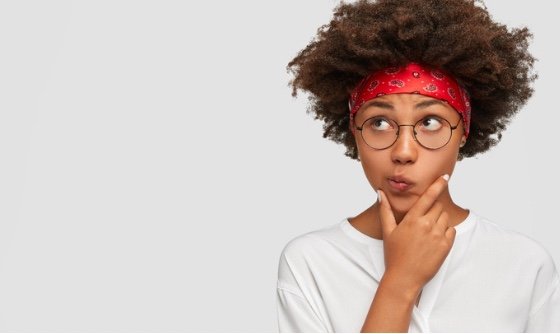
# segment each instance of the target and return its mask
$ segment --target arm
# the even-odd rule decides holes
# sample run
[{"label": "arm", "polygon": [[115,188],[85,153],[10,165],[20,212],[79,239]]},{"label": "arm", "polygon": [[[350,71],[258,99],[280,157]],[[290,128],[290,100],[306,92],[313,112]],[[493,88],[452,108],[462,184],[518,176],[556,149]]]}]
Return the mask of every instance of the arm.
[{"label": "arm", "polygon": [[[407,213],[398,225],[389,202],[383,191],[379,189],[379,215],[384,239],[385,273],[380,282],[361,332],[377,331],[386,332],[408,332],[413,308],[422,288],[438,271],[448,254],[453,244],[456,230],[448,225],[448,213],[443,211],[444,205],[437,200],[443,191],[448,185],[448,175],[437,179],[422,195]],[[422,266],[417,265],[422,262]]]},{"label": "arm", "polygon": [[414,288],[408,288],[406,284],[397,277],[386,272],[382,278],[362,328],[360,332],[408,332],[412,311],[415,301],[420,293],[420,289]]}]

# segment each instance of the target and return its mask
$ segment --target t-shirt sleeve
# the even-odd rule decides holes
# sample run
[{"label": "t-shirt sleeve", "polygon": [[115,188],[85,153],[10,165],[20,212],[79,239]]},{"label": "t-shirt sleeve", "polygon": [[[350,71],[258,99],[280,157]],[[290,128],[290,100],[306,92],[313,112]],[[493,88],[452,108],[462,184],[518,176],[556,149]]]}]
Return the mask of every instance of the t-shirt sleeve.
[{"label": "t-shirt sleeve", "polygon": [[313,284],[302,274],[309,271],[305,257],[305,240],[299,239],[289,243],[281,253],[279,263],[278,270],[277,293],[277,312],[279,332],[329,332],[322,319],[319,314],[319,307],[313,300],[310,294]]},{"label": "t-shirt sleeve", "polygon": [[560,332],[560,278],[553,259],[550,253],[545,249],[541,247],[541,256],[534,257],[540,264],[534,285],[533,296],[531,303],[530,311],[525,332]]},{"label": "t-shirt sleeve", "polygon": [[279,332],[327,332],[322,323],[310,306],[307,300],[296,292],[282,287],[277,287],[277,298],[278,324]]},{"label": "t-shirt sleeve", "polygon": [[526,332],[560,332],[560,281],[557,275],[555,281],[551,287],[548,295],[531,315],[530,315]]}]

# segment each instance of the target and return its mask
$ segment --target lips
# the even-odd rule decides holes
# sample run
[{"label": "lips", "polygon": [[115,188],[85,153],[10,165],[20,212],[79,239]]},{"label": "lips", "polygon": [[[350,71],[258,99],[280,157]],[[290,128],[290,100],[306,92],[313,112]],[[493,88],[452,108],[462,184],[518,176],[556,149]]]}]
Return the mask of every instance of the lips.
[{"label": "lips", "polygon": [[411,180],[401,175],[397,175],[399,176],[393,176],[389,178],[388,177],[389,185],[390,185],[392,189],[399,191],[403,191],[407,190],[413,186],[414,184]]},{"label": "lips", "polygon": [[401,183],[405,183],[409,185],[412,185],[413,183],[411,180],[401,175],[397,176],[395,176],[389,177],[389,180],[391,180],[395,182]]}]

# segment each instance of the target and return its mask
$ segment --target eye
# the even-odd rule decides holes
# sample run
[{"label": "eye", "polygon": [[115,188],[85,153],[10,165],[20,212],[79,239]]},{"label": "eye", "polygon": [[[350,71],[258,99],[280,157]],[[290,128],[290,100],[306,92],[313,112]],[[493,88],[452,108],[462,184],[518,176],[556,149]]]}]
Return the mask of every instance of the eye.
[{"label": "eye", "polygon": [[382,117],[374,117],[368,121],[369,125],[373,130],[380,131],[385,131],[391,128],[391,123],[386,119]]},{"label": "eye", "polygon": [[422,127],[423,130],[432,131],[437,131],[442,128],[443,125],[443,121],[439,118],[434,116],[431,116],[424,118],[421,123]]}]

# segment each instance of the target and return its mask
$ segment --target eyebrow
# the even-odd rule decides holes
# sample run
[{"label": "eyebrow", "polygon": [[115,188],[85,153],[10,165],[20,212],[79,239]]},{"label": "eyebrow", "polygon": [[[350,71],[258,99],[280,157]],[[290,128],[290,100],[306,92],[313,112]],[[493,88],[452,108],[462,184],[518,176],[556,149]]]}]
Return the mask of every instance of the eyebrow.
[{"label": "eyebrow", "polygon": [[[392,104],[385,102],[373,100],[368,102],[364,105],[364,108],[367,108],[371,106],[390,110],[394,110],[394,108]],[[445,105],[441,100],[431,99],[430,100],[426,100],[418,103],[414,106],[415,109],[419,109],[428,107],[436,104]]]}]

